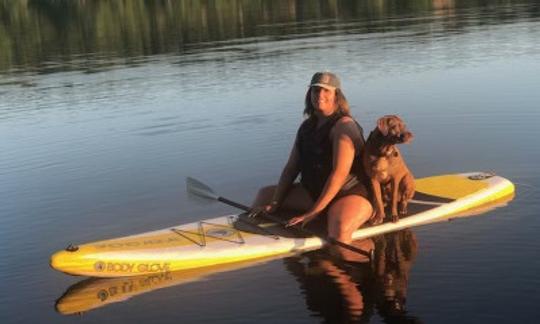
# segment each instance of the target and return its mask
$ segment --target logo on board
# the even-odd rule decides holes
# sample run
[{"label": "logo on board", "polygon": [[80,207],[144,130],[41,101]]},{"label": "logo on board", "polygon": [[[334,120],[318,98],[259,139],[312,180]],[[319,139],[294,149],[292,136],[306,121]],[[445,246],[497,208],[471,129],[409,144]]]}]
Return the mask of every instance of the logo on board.
[{"label": "logo on board", "polygon": [[166,262],[160,263],[141,263],[119,262],[109,262],[97,261],[94,265],[94,269],[98,272],[117,272],[130,273],[139,272],[143,273],[152,272],[165,272],[170,270],[170,264]]}]

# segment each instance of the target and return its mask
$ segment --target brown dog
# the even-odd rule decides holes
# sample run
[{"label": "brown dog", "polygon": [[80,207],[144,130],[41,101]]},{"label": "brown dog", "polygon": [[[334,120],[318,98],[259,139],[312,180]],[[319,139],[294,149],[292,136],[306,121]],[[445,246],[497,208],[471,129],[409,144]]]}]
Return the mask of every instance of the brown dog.
[{"label": "brown dog", "polygon": [[[367,175],[371,182],[373,195],[374,215],[371,221],[372,225],[382,223],[385,217],[384,207],[386,202],[391,202],[392,221],[396,223],[399,219],[399,214],[406,214],[408,202],[412,199],[415,189],[414,178],[401,156],[396,144],[408,143],[412,140],[413,134],[407,130],[405,123],[397,115],[388,115],[381,118],[377,121],[377,126],[370,134],[366,142],[364,151],[362,157],[362,163]],[[382,200],[386,195],[386,201]]]}]

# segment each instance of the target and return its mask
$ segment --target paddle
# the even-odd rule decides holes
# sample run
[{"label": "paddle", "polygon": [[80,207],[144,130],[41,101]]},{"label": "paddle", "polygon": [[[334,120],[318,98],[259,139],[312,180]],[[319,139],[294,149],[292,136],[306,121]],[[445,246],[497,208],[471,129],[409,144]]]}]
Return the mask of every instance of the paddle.
[{"label": "paddle", "polygon": [[[203,183],[191,177],[186,177],[186,183],[188,192],[190,192],[200,197],[218,201],[245,211],[250,213],[251,208],[218,195],[209,187]],[[372,261],[372,254],[330,237],[321,235],[311,230],[298,226],[293,227],[300,232],[317,237],[327,243],[335,245],[370,258]],[[259,216],[286,227],[287,222],[279,218],[267,213],[261,213]]]}]

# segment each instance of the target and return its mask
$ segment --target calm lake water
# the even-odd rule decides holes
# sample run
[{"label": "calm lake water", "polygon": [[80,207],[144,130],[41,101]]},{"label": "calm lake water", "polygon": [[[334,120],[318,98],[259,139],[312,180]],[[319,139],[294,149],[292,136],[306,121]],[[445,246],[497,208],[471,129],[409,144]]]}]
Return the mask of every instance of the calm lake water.
[{"label": "calm lake water", "polygon": [[[240,1],[17,1],[1,0],[0,5],[0,269],[0,323],[138,322],[231,323],[405,322],[430,323],[536,323],[540,314],[540,224],[539,209],[540,111],[540,2],[531,0],[471,1],[462,0],[402,1]],[[189,175],[210,184],[219,194],[249,204],[259,187],[276,181],[285,162],[302,115],[304,94],[312,73],[327,69],[339,74],[353,114],[368,132],[380,115],[400,114],[415,135],[415,141],[402,149],[410,167],[417,177],[464,171],[493,171],[517,183],[516,197],[509,205],[477,216],[425,226],[377,240],[403,252],[399,265],[378,276],[368,269],[336,265],[320,252],[186,275],[172,275],[128,281],[83,281],[48,268],[49,256],[68,245],[132,234],[236,212],[228,206],[197,201],[186,194],[184,180]],[[66,315],[54,306],[61,296],[82,286],[107,294],[93,305],[81,305],[82,315]],[[398,283],[392,290],[379,284],[391,272]],[[400,301],[393,309],[387,300]]]}]

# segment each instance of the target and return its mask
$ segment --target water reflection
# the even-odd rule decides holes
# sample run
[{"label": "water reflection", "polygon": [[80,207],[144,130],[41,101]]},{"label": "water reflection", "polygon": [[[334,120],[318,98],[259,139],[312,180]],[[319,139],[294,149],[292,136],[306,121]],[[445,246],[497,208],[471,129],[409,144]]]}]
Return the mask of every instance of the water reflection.
[{"label": "water reflection", "polygon": [[391,320],[402,317],[409,317],[405,307],[407,296],[407,290],[409,278],[409,274],[417,254],[417,241],[415,235],[409,230],[405,230],[399,232],[385,235],[377,240],[377,246],[379,253],[376,254],[375,265],[375,272],[378,291],[377,299],[377,303],[380,314],[386,319]]},{"label": "water reflection", "polygon": [[271,259],[267,258],[263,259],[247,262],[241,262],[197,269],[173,272],[156,273],[156,274],[138,276],[113,278],[89,278],[78,282],[67,288],[63,295],[56,300],[55,307],[56,311],[63,315],[68,315],[79,314],[103,307],[112,304],[126,301],[136,296],[169,287],[178,286],[197,281],[222,272],[237,270],[247,267],[253,266]]},{"label": "water reflection", "polygon": [[[423,323],[418,315],[408,311],[406,305],[410,274],[418,252],[418,244],[416,236],[411,229],[403,230],[353,242],[354,246],[365,251],[374,250],[374,259],[370,262],[365,258],[349,262],[331,257],[331,254],[320,251],[309,252],[299,256],[285,259],[285,266],[300,284],[300,288],[305,296],[307,306],[309,310],[321,317],[328,323],[367,323],[376,313],[387,323]],[[452,219],[483,215],[487,212],[505,206],[514,199],[514,193],[480,206],[434,221],[443,222]]]},{"label": "water reflection", "polygon": [[417,252],[417,244],[415,235],[409,230],[404,230],[399,232],[386,234],[365,240],[354,242],[354,246],[363,249],[375,244],[375,259],[371,262],[347,262],[329,257],[329,255],[318,251],[307,253],[300,257],[285,258],[285,264],[287,268],[295,277],[299,283],[306,300],[307,307],[314,313],[324,318],[324,322],[335,323],[368,322],[376,311],[387,323],[406,322],[419,322],[417,318],[409,313],[405,308],[409,275]]},{"label": "water reflection", "polygon": [[[369,252],[375,245],[375,259],[371,262],[365,258],[356,262],[346,262],[333,258],[325,251],[316,251],[284,259],[286,268],[301,284],[301,288],[305,295],[308,309],[322,316],[329,322],[339,322],[344,323],[360,320],[368,320],[376,308],[384,318],[411,318],[404,309],[408,277],[416,252],[416,240],[412,231],[408,230],[355,242],[354,246]],[[91,278],[83,280],[69,287],[66,291],[55,303],[56,311],[64,315],[80,314],[112,304],[126,301],[136,296],[168,287],[178,286],[203,279],[221,272],[237,270],[270,260],[264,260],[230,264],[193,270],[120,278]]]},{"label": "water reflection", "polygon": [[[153,1],[137,0],[121,2],[112,0],[86,1],[59,0],[55,1],[30,0],[24,1],[0,0],[0,71],[47,73],[70,70],[83,70],[90,73],[106,69],[119,64],[140,65],[156,54],[180,54],[190,60],[200,60],[210,49],[225,55],[247,57],[245,44],[320,36],[383,33],[408,29],[420,33],[416,36],[448,31],[462,32],[472,27],[489,23],[498,24],[520,18],[524,19],[538,17],[540,5],[537,1],[513,0],[493,0],[490,7],[484,7],[483,1],[434,0],[430,1],[410,0],[363,1],[347,0],[325,0],[307,1],[277,0]],[[439,27],[416,31],[417,25],[431,21]],[[469,11],[477,9],[482,11],[471,16]]]}]

